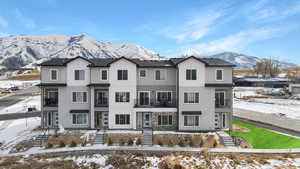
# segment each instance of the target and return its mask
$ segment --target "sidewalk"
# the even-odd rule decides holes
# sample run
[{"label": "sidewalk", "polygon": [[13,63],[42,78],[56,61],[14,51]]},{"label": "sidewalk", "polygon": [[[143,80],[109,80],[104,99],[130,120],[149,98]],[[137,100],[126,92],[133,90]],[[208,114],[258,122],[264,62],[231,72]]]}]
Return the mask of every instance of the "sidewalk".
[{"label": "sidewalk", "polygon": [[[36,155],[35,154],[59,153],[85,152],[95,152],[100,151],[98,152],[109,151],[132,151],[155,152],[196,152],[194,153],[200,152],[204,150],[204,148],[182,147],[171,147],[149,146],[116,146],[96,145],[92,145],[94,146],[83,147],[65,148],[61,148],[45,149],[36,147],[32,148],[26,152],[7,154],[1,154],[0,152],[0,157],[11,156]],[[244,153],[265,154],[274,154],[289,153],[300,154],[300,148],[296,149],[251,149],[231,148],[210,148],[212,149],[208,149],[207,148],[208,152],[215,153]]]}]

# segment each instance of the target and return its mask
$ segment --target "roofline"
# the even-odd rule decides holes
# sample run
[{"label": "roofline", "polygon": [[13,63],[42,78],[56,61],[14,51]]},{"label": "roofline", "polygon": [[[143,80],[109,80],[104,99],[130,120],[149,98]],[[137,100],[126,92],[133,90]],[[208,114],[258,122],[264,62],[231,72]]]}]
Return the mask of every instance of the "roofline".
[{"label": "roofline", "polygon": [[138,64],[132,60],[126,57],[122,56],[123,57],[118,58],[107,64],[109,66],[115,62],[120,61],[118,60],[124,59],[138,66]]},{"label": "roofline", "polygon": [[207,66],[208,66],[208,63],[203,60],[200,58],[194,56],[190,56],[186,58],[185,58],[182,60],[176,63],[175,65],[177,65],[189,59],[193,58],[203,63]]},{"label": "roofline", "polygon": [[88,59],[81,56],[77,56],[77,57],[72,58],[64,63],[63,65],[66,66],[66,65],[74,60],[78,59],[79,58],[80,58],[92,64],[92,62]]}]

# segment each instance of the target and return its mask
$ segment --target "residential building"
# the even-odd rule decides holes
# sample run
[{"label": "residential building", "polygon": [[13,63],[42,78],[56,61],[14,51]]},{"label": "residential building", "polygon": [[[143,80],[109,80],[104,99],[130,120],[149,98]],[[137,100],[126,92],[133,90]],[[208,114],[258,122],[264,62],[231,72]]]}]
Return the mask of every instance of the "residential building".
[{"label": "residential building", "polygon": [[185,58],[174,58],[166,60],[152,60],[130,59],[123,57],[119,58],[87,59],[82,57],[68,58],[54,58],[41,64],[41,82],[40,86],[41,90],[42,127],[49,128],[56,128],[60,126],[66,129],[130,129],[141,130],[147,128],[155,130],[194,131],[213,131],[221,129],[231,129],[232,113],[232,78],[234,65],[223,60],[210,58],[199,58],[193,56]]}]

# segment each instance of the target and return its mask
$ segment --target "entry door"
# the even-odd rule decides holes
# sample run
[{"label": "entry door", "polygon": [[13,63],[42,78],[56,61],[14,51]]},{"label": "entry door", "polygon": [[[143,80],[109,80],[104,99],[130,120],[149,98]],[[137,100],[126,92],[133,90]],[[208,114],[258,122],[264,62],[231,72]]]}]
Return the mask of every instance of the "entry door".
[{"label": "entry door", "polygon": [[150,103],[150,96],[149,92],[139,92],[139,104],[142,105],[149,105]]},{"label": "entry door", "polygon": [[97,128],[101,128],[102,120],[102,116],[101,112],[95,112],[95,127]]},{"label": "entry door", "polygon": [[47,127],[52,127],[53,125],[53,112],[47,112],[46,115],[47,115],[46,119],[46,123]]},{"label": "entry door", "polygon": [[143,126],[144,128],[148,128],[151,127],[151,113],[143,113]]}]

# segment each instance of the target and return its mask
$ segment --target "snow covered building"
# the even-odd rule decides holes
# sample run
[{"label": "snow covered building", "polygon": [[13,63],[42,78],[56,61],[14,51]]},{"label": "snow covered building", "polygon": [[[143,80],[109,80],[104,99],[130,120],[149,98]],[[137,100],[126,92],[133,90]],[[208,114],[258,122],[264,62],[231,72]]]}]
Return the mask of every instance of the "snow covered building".
[{"label": "snow covered building", "polygon": [[54,128],[61,126],[67,129],[130,129],[141,130],[147,128],[155,130],[196,131],[212,131],[220,129],[231,129],[232,113],[232,78],[234,65],[221,59],[207,58],[199,58],[193,56],[185,58],[173,58],[166,60],[151,60],[131,59],[123,57],[119,58],[107,58],[87,59],[82,57],[68,58],[54,58],[40,64],[41,68],[41,93],[42,127],[49,128]]}]

